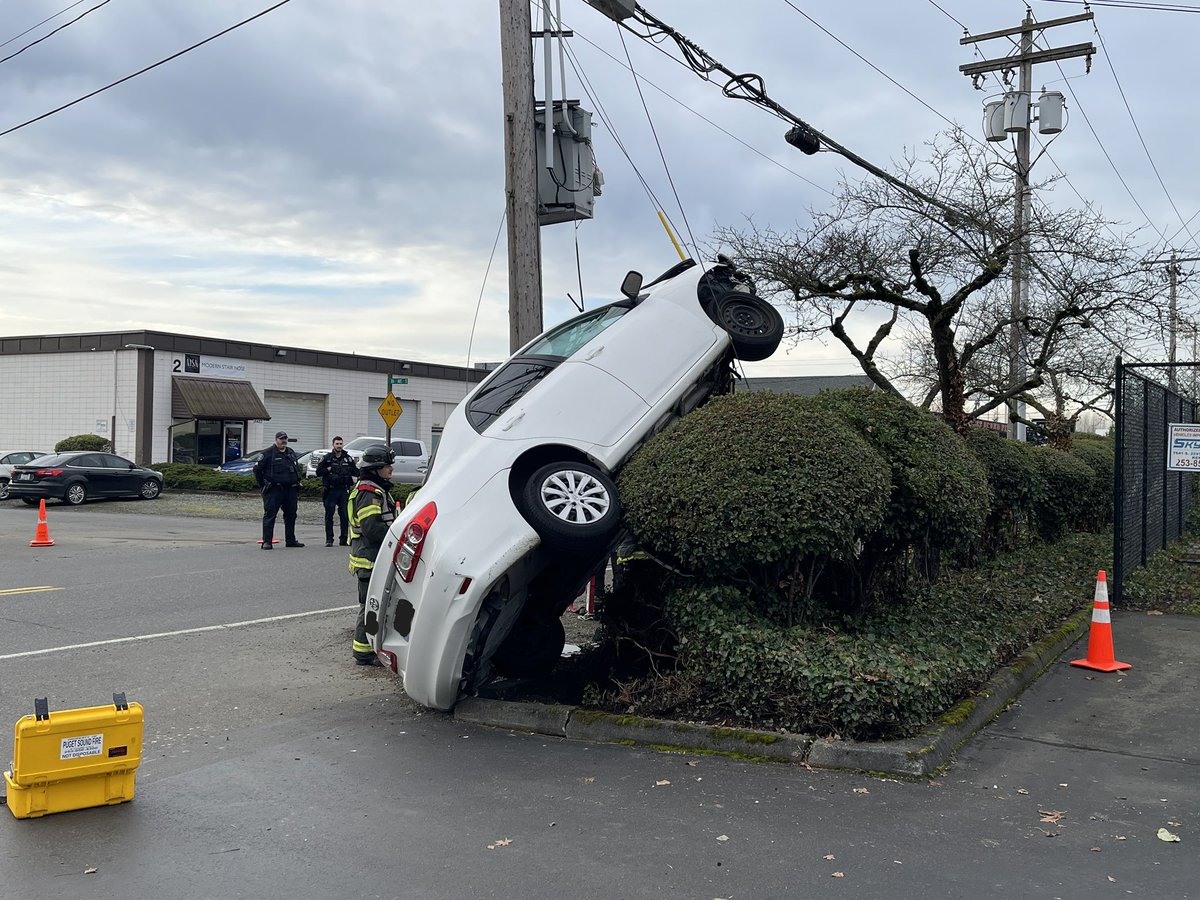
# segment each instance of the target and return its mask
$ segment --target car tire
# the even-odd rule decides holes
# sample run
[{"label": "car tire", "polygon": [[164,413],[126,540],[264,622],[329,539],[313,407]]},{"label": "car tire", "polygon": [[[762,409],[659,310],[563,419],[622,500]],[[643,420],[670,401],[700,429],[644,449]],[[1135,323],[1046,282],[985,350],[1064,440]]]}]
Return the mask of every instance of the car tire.
[{"label": "car tire", "polygon": [[63,502],[68,505],[77,506],[82,504],[87,498],[87,487],[81,482],[74,482],[66,488],[63,498]]},{"label": "car tire", "polygon": [[0,479],[0,501],[7,500],[9,497],[9,479]]},{"label": "car tire", "polygon": [[34,498],[26,497],[22,497],[21,499],[24,504],[28,506],[35,506],[39,504],[39,500]]},{"label": "car tire", "polygon": [[565,641],[565,629],[561,619],[550,619],[539,628],[520,627],[529,623],[521,622],[497,650],[492,662],[498,672],[509,677],[526,678],[538,677],[549,674],[560,660]]},{"label": "car tire", "polygon": [[139,491],[139,498],[148,500],[157,498],[161,492],[162,488],[161,482],[154,478],[144,480]]},{"label": "car tire", "polygon": [[716,298],[709,307],[709,316],[730,335],[735,355],[742,361],[757,361],[766,359],[774,353],[783,337],[784,325],[780,313],[769,303],[763,299],[741,291],[731,291]]},{"label": "car tire", "polygon": [[598,548],[612,538],[621,522],[622,514],[615,483],[596,467],[585,463],[563,461],[542,466],[527,480],[520,494],[520,510],[522,514],[547,545],[557,549],[572,551]]}]

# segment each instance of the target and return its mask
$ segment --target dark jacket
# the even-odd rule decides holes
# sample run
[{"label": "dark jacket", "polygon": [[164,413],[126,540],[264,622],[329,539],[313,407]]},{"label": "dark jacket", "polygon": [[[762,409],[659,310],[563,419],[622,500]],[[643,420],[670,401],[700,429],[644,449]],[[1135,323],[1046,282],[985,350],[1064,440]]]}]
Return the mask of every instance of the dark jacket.
[{"label": "dark jacket", "polygon": [[323,481],[323,487],[327,490],[337,490],[350,488],[358,476],[357,468],[353,458],[344,449],[338,457],[332,451],[324,456],[318,464],[315,472]]},{"label": "dark jacket", "polygon": [[261,488],[274,487],[298,487],[300,483],[300,476],[295,452],[289,447],[281,449],[272,444],[263,454],[254,466],[253,473],[257,483]]}]

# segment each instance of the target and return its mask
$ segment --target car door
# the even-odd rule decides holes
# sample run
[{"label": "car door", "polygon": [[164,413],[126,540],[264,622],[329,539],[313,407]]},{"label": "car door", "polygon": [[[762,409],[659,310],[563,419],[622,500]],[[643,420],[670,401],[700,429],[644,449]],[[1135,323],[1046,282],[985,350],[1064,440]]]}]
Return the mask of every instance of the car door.
[{"label": "car door", "polygon": [[128,495],[137,493],[141,482],[141,476],[132,462],[124,458],[111,454],[97,454],[100,462],[105,468],[105,475],[109,485],[108,494],[113,495]]},{"label": "car door", "polygon": [[87,453],[69,459],[64,466],[68,476],[67,480],[73,481],[82,478],[88,495],[92,497],[107,496],[111,495],[113,483],[110,476],[108,467],[104,465],[100,458],[101,454]]},{"label": "car door", "polygon": [[428,460],[420,442],[411,440],[394,440],[391,445],[395,455],[395,460],[393,466],[393,481],[397,483],[419,483],[424,476]]}]

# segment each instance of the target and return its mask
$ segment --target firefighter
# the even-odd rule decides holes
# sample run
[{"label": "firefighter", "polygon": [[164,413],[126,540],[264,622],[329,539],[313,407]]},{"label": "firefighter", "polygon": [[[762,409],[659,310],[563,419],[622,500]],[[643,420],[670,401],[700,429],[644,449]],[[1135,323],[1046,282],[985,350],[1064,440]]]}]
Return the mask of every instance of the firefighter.
[{"label": "firefighter", "polygon": [[382,445],[373,445],[366,449],[358,463],[359,480],[350,494],[349,504],[350,536],[349,569],[358,578],[358,598],[360,606],[353,641],[353,658],[358,665],[381,665],[368,642],[365,627],[365,606],[369,584],[378,552],[396,515],[397,506],[390,493],[394,454],[392,450]]}]

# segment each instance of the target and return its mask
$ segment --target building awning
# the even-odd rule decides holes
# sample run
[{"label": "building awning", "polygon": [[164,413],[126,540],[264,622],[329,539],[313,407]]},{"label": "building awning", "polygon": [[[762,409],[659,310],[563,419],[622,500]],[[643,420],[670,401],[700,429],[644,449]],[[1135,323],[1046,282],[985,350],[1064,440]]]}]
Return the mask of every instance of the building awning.
[{"label": "building awning", "polygon": [[172,416],[177,419],[187,418],[269,420],[271,416],[249,381],[220,378],[172,376]]}]

